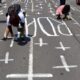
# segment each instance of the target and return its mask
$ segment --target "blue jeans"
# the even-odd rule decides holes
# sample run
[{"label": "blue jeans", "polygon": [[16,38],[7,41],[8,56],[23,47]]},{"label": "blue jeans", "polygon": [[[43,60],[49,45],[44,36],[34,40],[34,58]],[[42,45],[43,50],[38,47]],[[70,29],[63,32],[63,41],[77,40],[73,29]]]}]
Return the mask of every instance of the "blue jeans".
[{"label": "blue jeans", "polygon": [[66,0],[60,0],[60,5],[65,5]]}]

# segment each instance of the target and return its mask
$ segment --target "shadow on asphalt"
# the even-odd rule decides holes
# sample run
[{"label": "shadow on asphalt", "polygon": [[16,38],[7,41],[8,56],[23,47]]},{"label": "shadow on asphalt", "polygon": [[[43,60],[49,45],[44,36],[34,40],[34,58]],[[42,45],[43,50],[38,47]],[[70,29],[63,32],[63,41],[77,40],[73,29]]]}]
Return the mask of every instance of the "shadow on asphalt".
[{"label": "shadow on asphalt", "polygon": [[6,20],[0,20],[0,23],[6,23]]}]

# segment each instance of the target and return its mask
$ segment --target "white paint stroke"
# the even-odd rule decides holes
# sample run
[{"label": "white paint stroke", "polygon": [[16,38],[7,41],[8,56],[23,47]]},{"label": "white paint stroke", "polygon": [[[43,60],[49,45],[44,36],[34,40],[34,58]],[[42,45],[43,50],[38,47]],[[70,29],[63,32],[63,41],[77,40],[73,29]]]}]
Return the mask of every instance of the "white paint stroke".
[{"label": "white paint stroke", "polygon": [[71,48],[72,47],[65,47],[62,42],[58,42],[60,43],[60,47],[54,47],[57,49],[62,49],[64,51]]},{"label": "white paint stroke", "polygon": [[27,74],[11,74],[6,76],[6,78],[25,78],[29,77],[40,78],[48,78],[53,77],[53,75],[49,73],[45,74],[47,73],[40,74],[42,73],[38,73],[36,74],[31,75]]},{"label": "white paint stroke", "polygon": [[38,12],[35,14],[39,14],[38,15],[42,13]]},{"label": "white paint stroke", "polygon": [[39,38],[39,43],[35,43],[35,45],[39,45],[41,47],[44,45],[48,45],[48,43],[43,43],[43,39],[41,38]]},{"label": "white paint stroke", "polygon": [[6,65],[7,64],[8,64],[9,61],[13,61],[15,59],[9,59],[9,52],[6,52],[5,59],[0,59],[0,61],[4,61]]},{"label": "white paint stroke", "polygon": [[70,72],[70,68],[75,68],[79,66],[75,65],[68,65],[66,61],[64,56],[62,55],[60,55],[60,56],[63,66],[58,66],[52,67],[58,69],[63,68],[68,72]]},{"label": "white paint stroke", "polygon": [[53,24],[49,18],[47,16],[47,19],[51,26],[54,33],[54,36],[60,36],[58,35],[57,34],[57,33]]},{"label": "white paint stroke", "polygon": [[[41,19],[47,19],[48,20],[48,18],[47,17],[39,17],[39,18],[37,18],[38,23],[41,30],[45,35],[47,35],[47,36],[55,36],[53,34],[50,34],[44,29],[43,25],[41,24],[41,21],[40,21]],[[53,25],[50,23],[50,25]],[[52,26],[51,26],[52,27]]]},{"label": "white paint stroke", "polygon": [[45,3],[47,3],[47,0],[45,0]]},{"label": "white paint stroke", "polygon": [[28,80],[33,80],[33,76],[32,78],[33,72],[33,38],[31,38],[30,48],[29,53],[29,64],[28,71],[29,77],[28,75]]},{"label": "white paint stroke", "polygon": [[27,23],[27,19],[25,17],[25,32],[26,38],[28,35],[28,28]]},{"label": "white paint stroke", "polygon": [[34,5],[33,0],[31,0],[32,6],[31,12],[32,11],[33,13],[34,9]]},{"label": "white paint stroke", "polygon": [[14,44],[14,39],[12,39],[10,44],[10,48],[12,48]]},{"label": "white paint stroke", "polygon": [[46,77],[50,78],[48,77],[53,77],[53,75],[49,73],[41,73],[33,74],[33,38],[31,38],[30,48],[29,53],[29,61],[28,74],[10,74],[6,75],[6,78],[28,78],[28,80],[33,80],[33,78],[48,78]]},{"label": "white paint stroke", "polygon": [[[58,25],[57,28],[58,26],[58,32],[63,35],[68,36],[72,36],[73,35],[71,31],[67,25],[64,21],[62,21],[63,23]],[[62,33],[61,29],[60,29],[62,24],[63,25],[64,25],[68,32],[68,34],[66,34]]]},{"label": "white paint stroke", "polygon": [[[35,18],[33,18],[33,21],[28,24],[26,20],[27,27],[30,27],[30,25],[34,24],[34,30],[33,37],[36,37],[37,33],[37,23]],[[27,31],[26,34],[27,36]]]}]

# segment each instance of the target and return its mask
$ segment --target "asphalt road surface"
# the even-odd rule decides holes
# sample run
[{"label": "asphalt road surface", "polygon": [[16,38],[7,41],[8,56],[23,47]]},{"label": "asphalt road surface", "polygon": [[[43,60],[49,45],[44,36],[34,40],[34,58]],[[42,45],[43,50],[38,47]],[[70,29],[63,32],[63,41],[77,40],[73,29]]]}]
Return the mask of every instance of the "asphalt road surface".
[{"label": "asphalt road surface", "polygon": [[[27,42],[23,43],[20,44],[12,39],[11,39],[4,41],[0,40],[0,76],[0,80],[80,80],[80,6],[76,5],[76,1],[74,0],[67,0],[66,4],[67,3],[70,4],[71,8],[71,15],[72,20],[57,20],[55,15],[55,11],[53,3],[57,6],[59,5],[59,0],[19,0],[6,0],[6,3],[3,3],[1,8],[0,6],[0,39],[3,37],[4,32],[6,25],[6,19],[5,14],[9,5],[10,5],[13,3],[20,3],[23,9],[26,10],[26,20],[25,18],[26,24],[26,34],[30,35],[30,38],[27,38]],[[16,28],[13,28],[14,33],[17,33]]]}]

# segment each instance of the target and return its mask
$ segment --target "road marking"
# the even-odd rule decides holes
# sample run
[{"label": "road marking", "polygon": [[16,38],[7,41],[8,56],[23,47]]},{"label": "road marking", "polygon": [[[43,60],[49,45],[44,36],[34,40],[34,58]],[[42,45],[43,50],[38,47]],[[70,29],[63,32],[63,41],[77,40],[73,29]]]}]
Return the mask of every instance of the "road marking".
[{"label": "road marking", "polygon": [[40,3],[39,5],[41,6],[45,4]]},{"label": "road marking", "polygon": [[12,48],[14,43],[14,39],[12,39],[10,44],[10,48]]},{"label": "road marking", "polygon": [[47,3],[47,0],[45,0],[45,3]]},{"label": "road marking", "polygon": [[6,52],[5,59],[0,59],[0,61],[4,61],[6,65],[7,64],[8,64],[9,61],[13,61],[15,59],[9,59],[9,52]]},{"label": "road marking", "polygon": [[29,61],[28,74],[10,74],[6,75],[6,78],[28,78],[28,80],[33,80],[33,78],[48,78],[53,77],[53,75],[49,73],[40,73],[34,74],[33,71],[33,38],[31,38],[30,48],[29,53],[30,53],[29,56]]},{"label": "road marking", "polygon": [[4,14],[2,9],[1,11],[0,9],[0,15],[3,15]]},{"label": "road marking", "polygon": [[78,25],[80,28],[80,25],[78,21],[76,21],[72,16],[71,18],[75,23],[74,24]]},{"label": "road marking", "polygon": [[76,11],[80,12],[80,10],[77,8],[71,5],[71,9],[74,11]]},{"label": "road marking", "polygon": [[75,68],[79,66],[75,65],[68,65],[66,61],[64,56],[62,55],[60,56],[63,66],[58,66],[52,67],[58,69],[63,68],[68,72],[70,72],[70,68]]},{"label": "road marking", "polygon": [[31,0],[32,6],[31,12],[32,11],[33,12],[34,11],[34,7],[33,0]]},{"label": "road marking", "polygon": [[28,75],[28,80],[33,80],[33,77],[29,77],[32,76],[33,74],[33,38],[31,38],[30,48],[29,53],[30,53],[29,56],[29,63],[28,72],[29,76]]},{"label": "road marking", "polygon": [[39,14],[38,15],[42,13],[38,12],[35,14]]},{"label": "road marking", "polygon": [[[71,31],[65,22],[62,20],[63,23],[58,25],[57,28],[58,26],[58,30],[60,34],[67,36],[72,36],[73,35]],[[62,29],[59,29],[64,26],[66,28],[68,32],[68,34],[64,34],[61,30]],[[62,26],[62,25],[63,25],[63,26]]]},{"label": "road marking", "polygon": [[39,7],[37,4],[35,7]]},{"label": "road marking", "polygon": [[[58,36],[54,26],[51,20],[50,21],[51,17],[50,19],[47,17],[41,17],[37,18],[37,21],[42,32],[48,36]],[[43,24],[41,23],[41,19],[46,19],[49,23],[51,27],[54,34],[49,34],[44,28]],[[53,19],[52,18],[52,20],[53,20]],[[54,21],[55,21],[55,20],[54,19]]]},{"label": "road marking", "polygon": [[[27,38],[28,36],[28,30],[27,19],[25,17],[25,34]],[[27,16],[27,15],[26,14],[26,16]]]},{"label": "road marking", "polygon": [[42,5],[40,8],[43,9]]},{"label": "road marking", "polygon": [[4,4],[3,8],[7,8],[7,4]]},{"label": "road marking", "polygon": [[60,43],[60,47],[54,47],[57,49],[62,49],[64,51],[71,48],[72,47],[65,47],[62,42],[58,42]]},{"label": "road marking", "polygon": [[43,43],[43,39],[41,38],[39,38],[39,43],[35,43],[35,45],[39,45],[41,47],[44,45],[48,45],[48,43]]}]

